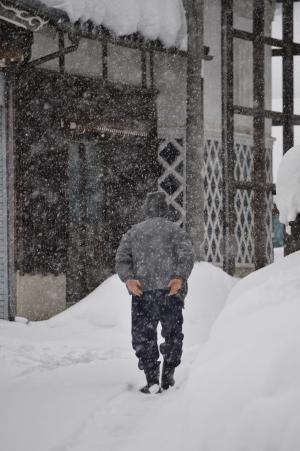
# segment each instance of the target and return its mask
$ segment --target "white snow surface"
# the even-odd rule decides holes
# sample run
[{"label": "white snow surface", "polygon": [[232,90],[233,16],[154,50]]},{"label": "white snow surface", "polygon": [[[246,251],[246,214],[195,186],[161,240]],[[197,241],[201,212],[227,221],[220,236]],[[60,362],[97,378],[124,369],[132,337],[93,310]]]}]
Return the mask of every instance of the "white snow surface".
[{"label": "white snow surface", "polygon": [[238,283],[230,293],[225,306],[212,328],[208,343],[202,348],[193,364],[185,391],[186,415],[186,434],[190,439],[188,451],[295,451],[300,449],[300,352],[300,252],[296,252],[263,269],[253,273]]},{"label": "white snow surface", "polygon": [[[94,451],[158,450],[163,435],[170,450],[173,432],[179,424],[173,415],[178,413],[191,365],[203,342],[206,341],[212,324],[224,305],[226,297],[235,281],[220,270],[207,263],[196,264],[189,281],[189,293],[186,301],[184,329],[185,334],[183,363],[176,373],[177,387],[172,392],[160,395],[143,395],[137,390],[145,383],[143,372],[137,368],[137,360],[131,346],[130,324],[131,300],[125,287],[116,276],[111,277],[83,301],[48,321],[27,324],[0,321],[0,449],[4,451]],[[157,430],[151,426],[157,422],[158,416],[162,421]]]},{"label": "white snow surface", "polygon": [[183,362],[176,372],[176,386],[162,395],[141,395],[137,388],[144,383],[143,373],[137,369],[137,362],[130,345],[130,299],[124,286],[114,275],[84,300],[72,308],[48,321],[28,324],[0,322],[0,436],[4,451],[30,450],[35,451],[151,451],[155,450],[174,451],[295,451],[300,449],[299,429],[300,425],[300,251],[254,273],[237,283],[219,269],[207,263],[196,264],[190,280],[190,290],[186,301],[184,330],[185,336]]},{"label": "white snow surface", "polygon": [[173,46],[183,47],[186,36],[186,24],[184,8],[183,9],[182,0],[82,0],[42,0],[47,6],[59,9],[65,11],[73,22],[80,19],[84,21],[91,20],[97,25],[103,25],[119,36],[140,32],[146,39],[160,39],[163,44],[168,47]]},{"label": "white snow surface", "polygon": [[280,163],[277,175],[276,194],[276,204],[280,213],[279,219],[281,223],[288,225],[290,222],[295,220],[297,215],[300,213],[300,146],[298,145],[290,149],[283,157]]}]

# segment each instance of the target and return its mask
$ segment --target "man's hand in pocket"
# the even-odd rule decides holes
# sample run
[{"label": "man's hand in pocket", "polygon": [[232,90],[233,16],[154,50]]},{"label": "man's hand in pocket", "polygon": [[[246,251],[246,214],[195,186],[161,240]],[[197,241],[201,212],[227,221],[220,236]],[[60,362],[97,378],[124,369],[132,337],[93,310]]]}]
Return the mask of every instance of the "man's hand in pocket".
[{"label": "man's hand in pocket", "polygon": [[183,284],[183,280],[180,278],[176,278],[174,279],[173,279],[169,282],[168,287],[170,290],[169,296],[170,295],[176,295],[181,288],[182,288]]},{"label": "man's hand in pocket", "polygon": [[141,284],[139,280],[133,279],[129,279],[126,281],[126,285],[127,287],[130,292],[131,293],[136,296],[140,296],[143,294],[141,288]]}]

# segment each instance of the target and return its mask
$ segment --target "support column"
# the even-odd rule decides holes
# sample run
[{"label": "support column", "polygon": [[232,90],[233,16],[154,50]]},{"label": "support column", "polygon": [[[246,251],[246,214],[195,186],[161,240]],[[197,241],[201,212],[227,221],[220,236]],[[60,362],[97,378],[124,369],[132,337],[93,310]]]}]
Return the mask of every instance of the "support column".
[{"label": "support column", "polygon": [[186,2],[187,14],[188,38],[187,75],[187,122],[186,126],[187,130],[186,139],[186,226],[194,247],[195,254],[198,261],[204,258],[201,246],[204,241],[204,193],[203,170],[204,159],[203,115],[202,74],[203,42],[203,10],[204,0],[190,0]]},{"label": "support column", "polygon": [[[294,18],[294,7],[293,0],[285,0],[283,3],[283,39],[284,43],[283,50],[282,66],[283,74],[282,78],[283,80],[283,152],[286,153],[290,148],[294,146],[294,127],[293,123],[294,105],[294,67],[293,52]],[[291,235],[285,233],[284,240],[284,254],[288,255],[300,249],[300,215],[298,215],[295,222],[291,223]]]},{"label": "support column", "polygon": [[235,207],[234,203],[235,193],[234,169],[235,165],[234,138],[234,99],[233,80],[234,76],[233,45],[233,0],[222,0],[222,97],[222,155],[223,185],[222,189],[223,195],[223,268],[228,274],[233,275],[235,271],[235,251],[236,247],[235,238]]},{"label": "support column", "polygon": [[79,144],[79,180],[80,210],[80,252],[79,250],[80,260],[81,260],[79,264],[80,269],[79,273],[80,277],[81,299],[87,294],[87,273],[86,275],[87,267],[86,249],[87,231],[87,201],[86,197],[87,177],[87,170],[86,147],[84,144]]},{"label": "support column", "polygon": [[294,72],[293,49],[293,10],[294,12],[293,0],[286,0],[282,2],[283,14],[283,41],[284,41],[282,62],[283,98],[283,149],[285,154],[294,144],[294,128],[293,124],[294,104]]},{"label": "support column", "polygon": [[264,0],[254,0],[253,5],[253,33],[254,37],[253,46],[253,89],[254,97],[253,101],[254,111],[253,123],[254,159],[253,169],[254,193],[253,203],[254,215],[254,246],[255,268],[258,269],[267,265],[266,245],[267,241],[266,216],[266,155],[265,132],[265,69],[265,50],[264,39],[265,9]]},{"label": "support column", "polygon": [[8,260],[7,217],[7,138],[6,134],[7,124],[7,114],[6,91],[6,78],[4,73],[0,73],[0,319],[9,319],[8,285]]}]

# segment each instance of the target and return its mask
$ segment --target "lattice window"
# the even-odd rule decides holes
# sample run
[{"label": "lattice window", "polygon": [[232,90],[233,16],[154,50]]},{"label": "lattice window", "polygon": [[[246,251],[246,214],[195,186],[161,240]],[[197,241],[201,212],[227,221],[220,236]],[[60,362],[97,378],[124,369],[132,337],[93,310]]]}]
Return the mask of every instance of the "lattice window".
[{"label": "lattice window", "polygon": [[235,179],[238,181],[251,181],[253,166],[253,154],[252,147],[246,144],[235,143],[235,148],[236,162],[234,172]]},{"label": "lattice window", "polygon": [[158,152],[158,160],[162,167],[163,171],[161,176],[158,181],[158,187],[167,194],[167,199],[172,217],[179,225],[183,225],[185,221],[186,195],[185,185],[186,181],[185,154],[185,140],[182,138],[165,138],[160,141]]},{"label": "lattice window", "polygon": [[235,198],[235,207],[236,219],[235,234],[237,246],[236,264],[254,264],[254,247],[253,228],[254,216],[252,208],[253,192],[249,192],[245,190],[237,190]]},{"label": "lattice window", "polygon": [[[205,227],[204,248],[205,260],[221,265],[223,261],[223,228],[222,205],[222,153],[221,140],[207,137],[205,141],[203,178],[204,182],[204,219]],[[185,143],[183,139],[175,138],[165,138],[160,141],[158,158],[164,172],[159,179],[159,189],[165,190],[174,217],[177,223],[184,224],[186,199],[185,184]],[[242,190],[237,190],[235,201],[236,225],[235,229],[236,247],[236,265],[241,266],[254,264],[254,238],[253,233],[254,217],[252,207],[253,192]],[[253,168],[253,148],[249,142],[235,142],[235,149],[236,158],[234,174],[237,181],[251,181]],[[270,263],[273,259],[272,234],[272,211],[273,203],[272,194],[267,195],[267,211],[266,226],[268,230],[266,247],[267,257]],[[268,149],[266,153],[266,166],[268,183],[272,180],[272,149]]]},{"label": "lattice window", "polygon": [[[222,229],[223,225],[222,210],[222,179],[221,140],[217,139],[207,139],[205,142],[204,159],[205,162],[204,171],[205,206],[204,210],[205,232],[204,248],[206,260],[216,263],[221,264],[223,260],[222,253],[222,246],[223,240]],[[236,258],[236,265],[254,265],[254,247],[253,226],[254,218],[252,206],[253,193],[242,190],[238,190],[235,197],[236,228],[235,226],[236,249],[237,251]],[[236,181],[251,181],[253,168],[253,147],[248,143],[235,142],[235,153],[236,157],[234,173]],[[268,230],[266,248],[267,256],[270,263],[273,259],[272,236],[272,205],[273,207],[272,195],[268,195],[267,202],[267,211],[266,226]],[[268,149],[266,153],[266,159],[267,181],[272,181],[272,149]]]},{"label": "lattice window", "polygon": [[204,157],[204,192],[205,190],[204,213],[205,231],[204,246],[205,258],[207,261],[221,264],[223,260],[222,253],[222,171],[221,148],[220,142],[218,140],[210,139],[205,140]]}]

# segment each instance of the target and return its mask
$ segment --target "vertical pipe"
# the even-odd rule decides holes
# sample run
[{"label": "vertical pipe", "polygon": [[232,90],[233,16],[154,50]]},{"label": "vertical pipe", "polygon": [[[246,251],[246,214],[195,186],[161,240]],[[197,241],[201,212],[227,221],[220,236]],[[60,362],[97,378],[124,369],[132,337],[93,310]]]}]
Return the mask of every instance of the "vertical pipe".
[{"label": "vertical pipe", "polygon": [[194,248],[196,259],[199,260],[203,258],[201,250],[201,246],[204,240],[204,185],[202,172],[203,172],[203,150],[204,145],[203,138],[202,68],[203,48],[203,12],[204,0],[189,0],[187,4],[188,47],[187,62],[187,113],[186,136],[186,200],[187,204],[186,211],[186,224],[187,230],[190,235]]},{"label": "vertical pipe", "polygon": [[146,56],[147,58],[146,52],[143,48],[141,51],[141,82],[142,88],[147,88],[147,61]]},{"label": "vertical pipe", "polygon": [[155,76],[154,59],[154,51],[152,50],[150,50],[150,83],[151,89],[153,92],[155,85]]},{"label": "vertical pipe", "polygon": [[223,193],[223,269],[229,274],[233,275],[235,271],[235,251],[236,247],[235,242],[235,209],[234,200],[235,196],[234,173],[235,160],[234,143],[234,98],[233,75],[234,64],[233,57],[233,0],[222,0],[222,11],[221,15],[222,27],[222,158],[223,184],[222,189]]},{"label": "vertical pipe", "polygon": [[[58,35],[59,49],[60,50],[64,50],[65,46],[64,37],[64,33],[63,31],[59,31]],[[65,73],[65,55],[60,55],[59,58],[59,69],[60,73]]]},{"label": "vertical pipe", "polygon": [[108,42],[104,32],[102,43],[102,77],[105,82],[108,78]]},{"label": "vertical pipe", "polygon": [[254,107],[253,127],[254,154],[253,174],[254,186],[254,196],[253,200],[254,218],[254,246],[255,268],[258,269],[267,265],[266,244],[267,240],[266,217],[266,160],[265,137],[265,79],[265,52],[264,39],[265,9],[264,0],[254,0],[253,7],[253,32],[254,36],[253,47],[253,91],[254,97],[253,101]]}]

